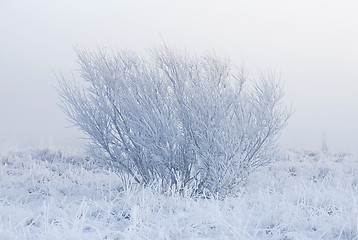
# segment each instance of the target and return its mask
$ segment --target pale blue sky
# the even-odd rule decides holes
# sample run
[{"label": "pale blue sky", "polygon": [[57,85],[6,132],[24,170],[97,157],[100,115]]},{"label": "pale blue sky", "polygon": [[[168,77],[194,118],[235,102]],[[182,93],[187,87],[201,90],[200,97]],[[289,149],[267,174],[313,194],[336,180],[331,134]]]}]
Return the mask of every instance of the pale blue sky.
[{"label": "pale blue sky", "polygon": [[352,151],[358,148],[358,14],[358,1],[350,1],[305,0],[299,1],[276,0],[270,1],[221,1],[187,0],[177,1],[161,0],[145,1],[133,0],[129,1],[59,0],[55,1],[47,0],[18,1],[0,0],[0,144],[17,142],[20,146],[37,145],[43,140],[50,139],[54,144],[67,145],[78,144],[78,132],[73,128],[64,128],[69,125],[64,115],[57,107],[58,98],[55,90],[56,80],[52,72],[62,70],[68,77],[76,67],[73,45],[84,45],[91,48],[102,46],[135,48],[140,51],[154,43],[159,43],[163,37],[167,42],[182,45],[197,52],[214,49],[219,53],[230,56],[232,60],[238,64],[244,62],[254,77],[256,70],[270,68],[280,72],[285,85],[286,96],[285,102],[294,107],[295,112],[280,141],[282,148],[319,148],[323,131],[325,133],[329,147],[334,150]]}]

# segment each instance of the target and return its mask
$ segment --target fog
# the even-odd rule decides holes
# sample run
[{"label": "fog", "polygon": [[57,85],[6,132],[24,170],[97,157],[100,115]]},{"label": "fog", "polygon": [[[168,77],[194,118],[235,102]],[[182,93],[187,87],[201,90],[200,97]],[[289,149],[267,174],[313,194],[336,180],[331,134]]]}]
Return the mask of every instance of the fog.
[{"label": "fog", "polygon": [[244,64],[250,71],[252,78],[259,69],[273,69],[281,76],[286,94],[284,102],[295,110],[280,140],[280,145],[283,149],[292,148],[320,149],[323,134],[331,151],[355,151],[358,147],[358,105],[358,18],[356,1],[327,1],[322,0],[282,1],[277,0],[269,1],[202,1],[167,1],[163,0],[145,1],[134,0],[130,1],[80,1],[20,0],[16,1],[0,0],[0,145],[15,145],[27,147],[50,143],[57,146],[80,146],[83,142],[79,131],[71,125],[58,107],[59,100],[55,89],[57,81],[54,72],[62,72],[70,78],[77,68],[74,46],[85,46],[91,49],[101,46],[112,48],[130,48],[140,51],[153,44],[160,43],[163,39],[168,43],[183,46],[195,52],[209,51],[213,49],[221,55],[230,56],[231,60],[239,65]]}]

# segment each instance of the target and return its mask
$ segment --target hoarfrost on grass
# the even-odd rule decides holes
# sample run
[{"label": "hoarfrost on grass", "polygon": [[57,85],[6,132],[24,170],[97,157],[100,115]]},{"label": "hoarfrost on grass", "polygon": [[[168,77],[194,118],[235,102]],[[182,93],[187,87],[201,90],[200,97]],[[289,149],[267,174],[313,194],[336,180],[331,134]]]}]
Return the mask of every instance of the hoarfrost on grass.
[{"label": "hoarfrost on grass", "polygon": [[282,160],[262,168],[250,176],[238,196],[218,200],[214,198],[191,198],[172,191],[163,192],[158,186],[143,188],[119,178],[109,169],[90,158],[49,149],[2,153],[0,159],[0,239],[357,239],[357,219],[358,175],[354,169],[358,162],[356,156],[340,154],[336,155],[311,152],[291,152]]}]

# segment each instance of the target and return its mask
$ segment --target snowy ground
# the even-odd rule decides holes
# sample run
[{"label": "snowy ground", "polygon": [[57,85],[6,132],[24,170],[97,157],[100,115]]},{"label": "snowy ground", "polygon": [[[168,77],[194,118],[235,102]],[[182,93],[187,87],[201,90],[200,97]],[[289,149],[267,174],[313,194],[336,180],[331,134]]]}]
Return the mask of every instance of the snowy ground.
[{"label": "snowy ground", "polygon": [[120,179],[116,175],[99,164],[94,163],[88,158],[75,154],[52,150],[31,150],[19,152],[5,152],[0,155],[0,239],[159,239],[298,239],[358,239],[358,203],[358,158],[351,155],[318,154],[313,152],[290,152],[284,160],[265,167],[251,175],[245,187],[238,197],[223,200],[207,199],[193,199],[171,193],[161,194],[158,188],[141,189],[128,185],[126,179]]}]

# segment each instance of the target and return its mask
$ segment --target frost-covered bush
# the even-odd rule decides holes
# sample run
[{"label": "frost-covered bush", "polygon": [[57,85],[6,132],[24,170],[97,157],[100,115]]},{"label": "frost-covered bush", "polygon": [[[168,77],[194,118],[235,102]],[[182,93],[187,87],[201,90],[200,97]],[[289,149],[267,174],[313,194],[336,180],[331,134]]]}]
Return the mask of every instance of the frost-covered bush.
[{"label": "frost-covered bush", "polygon": [[120,174],[128,174],[138,183],[147,184],[153,181],[158,181],[165,185],[172,185],[180,189],[185,186],[191,186],[198,192],[207,191],[223,196],[234,191],[253,169],[266,164],[274,159],[276,151],[276,139],[286,123],[290,113],[279,104],[283,94],[282,90],[272,74],[262,74],[260,80],[253,82],[246,81],[246,75],[243,69],[237,68],[226,59],[221,59],[214,55],[194,56],[184,52],[175,52],[165,46],[148,50],[146,57],[127,51],[119,51],[112,53],[101,51],[90,52],[81,50],[77,51],[81,77],[85,80],[82,84],[67,81],[61,75],[59,92],[62,100],[61,107],[74,124],[87,134],[95,148],[99,149]]}]

